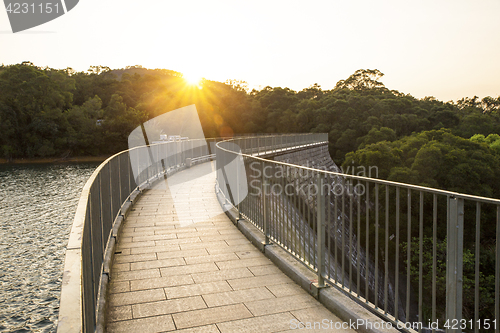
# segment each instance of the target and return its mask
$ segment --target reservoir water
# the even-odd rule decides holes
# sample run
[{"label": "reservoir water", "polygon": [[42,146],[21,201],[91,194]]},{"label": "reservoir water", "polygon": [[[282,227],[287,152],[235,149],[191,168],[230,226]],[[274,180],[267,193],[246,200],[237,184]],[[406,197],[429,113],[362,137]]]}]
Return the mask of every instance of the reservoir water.
[{"label": "reservoir water", "polygon": [[97,162],[88,164],[0,165],[0,332],[54,332],[56,329],[65,250],[79,197],[84,184],[98,165]]}]

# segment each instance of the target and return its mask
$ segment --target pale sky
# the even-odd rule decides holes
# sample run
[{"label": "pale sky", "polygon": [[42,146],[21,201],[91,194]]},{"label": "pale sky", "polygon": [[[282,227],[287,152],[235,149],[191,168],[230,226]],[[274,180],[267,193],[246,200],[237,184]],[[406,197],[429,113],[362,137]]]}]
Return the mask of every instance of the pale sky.
[{"label": "pale sky", "polygon": [[141,65],[148,68],[164,68],[199,75],[211,80],[222,81],[233,79],[247,81],[251,87],[277,86],[300,90],[318,82],[324,89],[332,89],[338,80],[345,79],[357,69],[378,69],[386,75],[381,79],[386,87],[421,98],[429,95],[445,101],[474,96],[500,96],[500,0],[463,1],[459,0],[406,1],[402,0],[284,1],[268,0],[264,1],[120,0],[80,0],[77,6],[62,17],[24,32],[12,34],[5,9],[0,7],[0,63],[9,64],[31,61],[36,65],[57,68],[71,67],[81,72],[96,64],[120,69],[128,65]]}]

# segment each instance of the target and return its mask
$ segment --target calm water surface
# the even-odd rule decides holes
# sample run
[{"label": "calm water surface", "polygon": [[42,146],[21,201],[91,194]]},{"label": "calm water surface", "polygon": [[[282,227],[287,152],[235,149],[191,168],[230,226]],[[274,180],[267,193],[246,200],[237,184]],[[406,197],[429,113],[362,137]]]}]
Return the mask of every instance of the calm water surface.
[{"label": "calm water surface", "polygon": [[39,165],[18,165],[12,166],[0,165],[0,332],[54,332],[56,328],[65,251],[78,200],[83,186],[98,164]]}]

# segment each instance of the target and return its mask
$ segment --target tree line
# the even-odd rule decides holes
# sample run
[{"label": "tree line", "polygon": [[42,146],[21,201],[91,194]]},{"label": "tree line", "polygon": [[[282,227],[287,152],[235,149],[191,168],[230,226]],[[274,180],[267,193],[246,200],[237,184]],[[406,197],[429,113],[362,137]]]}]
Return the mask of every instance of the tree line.
[{"label": "tree line", "polygon": [[419,99],[407,94],[387,89],[380,79],[384,74],[377,70],[359,70],[344,80],[339,81],[333,90],[324,90],[316,84],[299,91],[278,87],[249,90],[245,82],[235,81],[220,82],[205,80],[198,86],[188,85],[180,72],[162,69],[152,70],[136,66],[115,70],[101,66],[92,66],[87,72],[76,72],[70,68],[63,70],[37,67],[28,62],[0,67],[0,156],[7,159],[111,154],[127,148],[127,137],[132,130],[143,122],[174,109],[192,104],[196,105],[205,135],[211,137],[248,133],[274,133],[323,132],[329,134],[329,149],[334,161],[345,169],[349,166],[377,166],[381,178],[500,198],[499,164],[500,148],[500,97],[464,98],[456,102],[443,102],[431,97]]},{"label": "tree line", "polygon": [[[338,82],[333,90],[323,90],[317,83],[300,91],[278,87],[249,90],[245,82],[232,80],[225,83],[205,80],[198,86],[188,85],[180,72],[162,69],[152,70],[136,66],[113,70],[102,66],[93,66],[85,72],[76,72],[70,68],[64,69],[40,68],[28,62],[0,67],[0,156],[7,159],[111,154],[127,148],[127,137],[132,130],[143,122],[169,111],[191,104],[196,105],[205,135],[211,137],[248,133],[274,133],[323,132],[329,134],[329,150],[336,164],[346,166],[378,166],[382,178],[489,196],[500,197],[498,162],[500,151],[500,97],[464,98],[456,102],[443,102],[431,97],[419,99],[407,94],[387,89],[380,79],[384,74],[377,70],[358,70],[346,79]],[[467,182],[456,182],[464,178]]]}]

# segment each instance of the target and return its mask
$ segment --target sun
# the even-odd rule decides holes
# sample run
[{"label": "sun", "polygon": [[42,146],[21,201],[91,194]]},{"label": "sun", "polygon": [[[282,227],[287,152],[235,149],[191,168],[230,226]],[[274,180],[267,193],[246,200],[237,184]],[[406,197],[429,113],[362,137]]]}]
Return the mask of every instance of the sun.
[{"label": "sun", "polygon": [[189,85],[196,86],[201,86],[201,81],[202,83],[203,77],[202,76],[196,73],[192,72],[184,72],[183,75],[183,77]]}]

